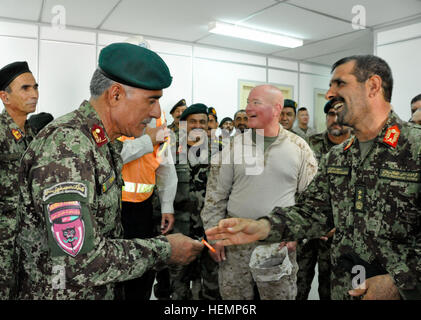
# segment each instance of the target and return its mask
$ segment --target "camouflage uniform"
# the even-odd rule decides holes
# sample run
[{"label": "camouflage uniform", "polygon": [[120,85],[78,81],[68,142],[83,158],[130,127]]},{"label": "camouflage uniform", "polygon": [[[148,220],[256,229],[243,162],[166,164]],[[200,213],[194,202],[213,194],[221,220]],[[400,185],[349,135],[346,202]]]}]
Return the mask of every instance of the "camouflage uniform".
[{"label": "camouflage uniform", "polygon": [[20,220],[17,242],[20,254],[19,273],[19,298],[24,299],[113,299],[115,295],[115,283],[141,276],[145,271],[166,262],[170,256],[171,248],[166,238],[162,236],[151,239],[140,239],[122,240],[121,212],[121,193],[123,182],[121,175],[122,165],[120,154],[122,144],[117,141],[110,143],[98,114],[86,100],[78,109],[58,119],[46,127],[29,146],[21,161],[20,179],[21,203],[19,208]]},{"label": "camouflage uniform", "polygon": [[1,212],[0,219],[0,299],[7,299],[14,298],[14,293],[11,288],[15,288],[16,269],[15,265],[16,259],[15,255],[14,244],[17,228],[17,208],[19,201],[18,179],[19,165],[20,158],[35,135],[34,130],[25,122],[25,134],[20,130],[18,126],[10,116],[5,109],[0,115],[0,208]]},{"label": "camouflage uniform", "polygon": [[[252,141],[252,131],[235,136],[229,148],[225,147],[222,151],[222,158],[216,159],[217,155],[213,158],[208,181],[205,203],[201,216],[206,229],[217,225],[220,220],[229,217],[244,217],[256,219],[267,214],[275,202],[286,206],[294,204],[296,191],[302,192],[310,182],[317,171],[317,163],[309,147],[302,138],[280,127],[280,131],[278,137],[265,151],[261,150],[257,142]],[[254,287],[255,283],[249,265],[252,252],[260,243],[225,247],[226,260],[220,263],[219,278],[220,293],[223,299],[250,300],[255,297]],[[293,285],[289,285],[285,288],[278,282],[276,294],[274,288],[274,282],[258,283],[260,298],[269,299],[290,299],[295,297],[296,291],[296,275],[298,268],[296,261],[295,253],[289,253],[293,269],[290,279]],[[263,157],[264,165],[260,173],[247,173],[247,166],[252,163],[245,153],[246,146],[251,146],[250,153]],[[250,197],[256,206],[250,209],[250,200],[243,197]],[[279,157],[283,154],[289,154],[280,164]],[[261,185],[265,185],[267,195],[258,194],[264,189]],[[285,294],[281,297],[277,294],[281,291]],[[254,185],[258,186],[258,190],[252,190]],[[273,189],[278,194],[273,195]],[[229,175],[233,177],[224,178]]]},{"label": "camouflage uniform", "polygon": [[331,278],[331,299],[351,299],[348,292],[352,287],[352,280],[357,274],[351,274],[349,269],[344,268],[344,256],[352,254],[373,266],[377,265],[393,278],[402,298],[407,299],[421,299],[421,231],[420,227],[421,205],[421,127],[402,121],[392,110],[384,127],[375,139],[366,157],[361,159],[359,141],[353,137],[343,144],[332,148],[326,156],[322,158],[319,168],[319,172],[307,189],[300,197],[297,205],[289,208],[275,208],[269,218],[273,227],[266,241],[273,241],[309,238],[317,238],[336,227],[331,248],[332,273]]},{"label": "camouflage uniform", "polygon": [[296,131],[295,128],[291,128],[289,131],[297,135],[302,138],[308,143],[309,141],[309,137],[304,134],[304,133]]},{"label": "camouflage uniform", "polygon": [[308,127],[306,131],[306,132],[298,126],[298,124],[293,128],[293,132],[300,136],[304,138],[307,143],[309,143],[309,141],[310,137],[316,134],[318,134],[317,133],[316,129],[312,128],[313,127]]},{"label": "camouflage uniform", "polygon": [[179,129],[174,122],[172,123],[169,125],[168,124],[168,129],[172,130],[175,134],[178,134]]},{"label": "camouflage uniform", "polygon": [[[187,153],[194,152],[197,156],[197,162],[193,163],[190,159],[185,163],[181,163],[180,159],[180,155],[183,151],[182,146],[186,144],[176,139],[177,144],[176,163],[175,167],[177,172],[178,182],[176,196],[174,202],[175,217],[174,232],[180,232],[192,238],[201,238],[205,235],[202,221],[200,215],[200,211],[203,207],[206,190],[207,179],[209,168],[209,164],[212,151],[219,150],[218,146],[212,146],[210,142],[207,149],[203,149],[199,155],[200,148],[187,146]],[[206,250],[203,250],[200,256],[194,261],[187,266],[170,266],[170,273],[172,300],[185,300],[196,299],[215,300],[220,299],[218,283],[218,265],[210,256]],[[190,281],[193,281],[193,293],[190,289]]]},{"label": "camouflage uniform", "polygon": [[[297,260],[299,267],[297,278],[297,295],[296,300],[307,300],[311,287],[315,272],[315,266],[318,265],[318,291],[320,300],[330,300],[330,275],[331,271],[330,254],[330,248],[332,241],[330,237],[327,241],[319,239],[312,239],[302,243],[297,246]],[[309,137],[309,144],[312,149],[317,160],[320,164],[321,157],[329,151],[335,144],[328,139],[327,131],[322,133],[313,135]]]}]

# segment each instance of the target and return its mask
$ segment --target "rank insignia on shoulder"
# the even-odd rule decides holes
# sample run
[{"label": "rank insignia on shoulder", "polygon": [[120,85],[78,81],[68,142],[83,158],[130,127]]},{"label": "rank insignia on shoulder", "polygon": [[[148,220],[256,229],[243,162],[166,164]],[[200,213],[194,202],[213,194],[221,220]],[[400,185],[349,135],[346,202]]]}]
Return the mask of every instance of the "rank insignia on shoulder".
[{"label": "rank insignia on shoulder", "polygon": [[108,140],[105,135],[104,129],[102,128],[98,125],[94,125],[91,130],[92,135],[98,147],[100,147],[108,142]]},{"label": "rank insignia on shoulder", "polygon": [[350,148],[353,143],[355,138],[353,137],[352,137],[348,144],[344,147],[344,151],[348,150]]},{"label": "rank insignia on shoulder", "polygon": [[394,125],[387,130],[385,135],[383,139],[383,142],[393,147],[394,148],[396,148],[397,144],[400,134],[400,130],[398,126],[396,125]]},{"label": "rank insignia on shoulder", "polygon": [[20,131],[16,129],[12,129],[12,133],[16,141],[19,141],[22,137],[22,135]]}]

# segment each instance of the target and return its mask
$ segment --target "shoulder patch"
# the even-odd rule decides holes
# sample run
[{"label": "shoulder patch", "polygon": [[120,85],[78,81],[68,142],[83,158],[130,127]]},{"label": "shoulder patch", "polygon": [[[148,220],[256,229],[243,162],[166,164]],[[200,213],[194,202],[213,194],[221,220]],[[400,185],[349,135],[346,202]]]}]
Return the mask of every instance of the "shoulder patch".
[{"label": "shoulder patch", "polygon": [[43,201],[45,201],[54,196],[61,194],[75,193],[85,198],[87,198],[88,189],[86,185],[84,183],[78,182],[63,182],[54,185],[50,187],[43,190]]},{"label": "shoulder patch", "polygon": [[79,253],[83,245],[85,234],[85,226],[81,216],[81,205],[79,201],[68,201],[64,202],[52,203],[47,205],[47,209],[49,220],[51,224],[51,231],[54,239],[61,250],[74,257]]}]

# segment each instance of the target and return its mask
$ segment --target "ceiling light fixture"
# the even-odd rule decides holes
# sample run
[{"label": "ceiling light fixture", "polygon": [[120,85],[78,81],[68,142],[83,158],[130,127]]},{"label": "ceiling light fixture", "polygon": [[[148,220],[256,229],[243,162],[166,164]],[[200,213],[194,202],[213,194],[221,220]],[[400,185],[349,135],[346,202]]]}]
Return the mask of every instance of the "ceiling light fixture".
[{"label": "ceiling light fixture", "polygon": [[261,42],[284,47],[293,48],[298,47],[303,45],[303,40],[265,31],[261,31],[254,29],[249,28],[231,24],[223,23],[215,21],[210,23],[209,22],[208,31],[212,33],[224,35],[249,40]]}]

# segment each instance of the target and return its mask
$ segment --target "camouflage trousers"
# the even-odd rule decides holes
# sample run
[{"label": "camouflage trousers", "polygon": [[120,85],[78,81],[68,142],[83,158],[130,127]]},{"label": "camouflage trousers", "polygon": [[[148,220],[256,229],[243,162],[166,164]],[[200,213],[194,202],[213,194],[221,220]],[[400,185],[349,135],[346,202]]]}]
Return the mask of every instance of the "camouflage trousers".
[{"label": "camouflage trousers", "polygon": [[296,300],[307,300],[315,273],[316,262],[318,265],[318,285],[319,283],[318,291],[320,300],[331,300],[331,283],[330,279],[331,275],[331,265],[330,248],[332,240],[330,239],[326,241],[318,239],[313,239],[303,244],[297,244],[297,261],[299,266],[299,270],[297,276],[297,281],[298,291]]},{"label": "camouflage trousers", "polygon": [[225,247],[226,260],[220,263],[219,270],[219,283],[221,296],[223,300],[252,300],[255,298],[254,293],[254,288],[256,284],[259,295],[262,300],[294,300],[297,291],[296,282],[296,276],[298,269],[295,252],[290,252],[289,257],[293,266],[291,275],[281,279],[283,281],[275,281],[255,282],[251,271],[249,267],[250,259],[253,251],[259,244],[251,243],[253,244],[240,245]]},{"label": "camouflage trousers", "polygon": [[206,249],[201,252],[199,257],[187,266],[171,265],[169,269],[170,274],[171,300],[220,300],[218,281],[218,264],[211,258]]},{"label": "camouflage trousers", "polygon": [[15,251],[15,245],[14,238],[7,239],[0,239],[0,300],[5,300],[16,299],[16,267],[17,255]]}]

